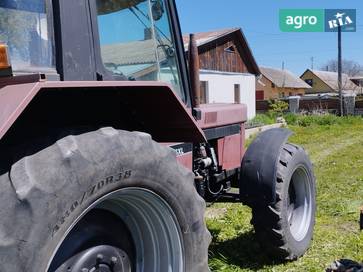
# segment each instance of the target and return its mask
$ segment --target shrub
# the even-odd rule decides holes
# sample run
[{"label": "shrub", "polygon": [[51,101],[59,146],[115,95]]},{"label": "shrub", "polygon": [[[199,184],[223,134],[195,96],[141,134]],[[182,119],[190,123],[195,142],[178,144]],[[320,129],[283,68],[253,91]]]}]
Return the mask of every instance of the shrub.
[{"label": "shrub", "polygon": [[292,113],[288,113],[284,115],[284,118],[287,124],[292,125],[296,125],[298,117],[298,115]]},{"label": "shrub", "polygon": [[273,117],[279,117],[283,116],[283,113],[287,111],[289,107],[289,104],[285,102],[280,100],[275,100],[277,101],[270,101],[269,103],[270,109],[268,113],[270,115]]}]

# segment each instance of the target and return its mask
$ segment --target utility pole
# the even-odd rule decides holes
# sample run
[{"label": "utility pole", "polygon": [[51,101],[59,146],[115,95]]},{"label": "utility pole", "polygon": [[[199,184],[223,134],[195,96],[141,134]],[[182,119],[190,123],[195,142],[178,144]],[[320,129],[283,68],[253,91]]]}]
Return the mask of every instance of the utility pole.
[{"label": "utility pole", "polygon": [[283,79],[282,87],[283,93],[284,98],[286,94],[285,93],[285,83],[286,79],[285,72],[285,63],[283,60],[282,65]]},{"label": "utility pole", "polygon": [[342,32],[340,24],[338,27],[338,88],[339,92],[340,108],[340,115],[342,116],[344,115],[343,110],[343,104],[342,85]]}]

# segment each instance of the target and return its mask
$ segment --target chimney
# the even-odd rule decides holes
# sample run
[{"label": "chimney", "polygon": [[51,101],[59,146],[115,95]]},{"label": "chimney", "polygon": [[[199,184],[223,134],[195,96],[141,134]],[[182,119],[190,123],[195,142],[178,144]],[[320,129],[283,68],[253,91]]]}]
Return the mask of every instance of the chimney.
[{"label": "chimney", "polygon": [[192,91],[192,101],[193,107],[199,107],[200,103],[201,94],[200,91],[200,73],[198,49],[196,39],[194,34],[190,34],[189,48],[188,52],[189,56],[189,68],[190,76]]}]

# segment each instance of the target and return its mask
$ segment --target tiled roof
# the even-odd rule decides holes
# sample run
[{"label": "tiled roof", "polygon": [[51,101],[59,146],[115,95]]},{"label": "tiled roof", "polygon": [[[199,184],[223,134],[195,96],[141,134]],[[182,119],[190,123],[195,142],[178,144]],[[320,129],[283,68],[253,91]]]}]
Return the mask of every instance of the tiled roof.
[{"label": "tiled roof", "polygon": [[312,87],[306,83],[297,76],[287,70],[275,69],[277,68],[261,67],[260,65],[260,69],[263,75],[278,87],[283,88],[281,87],[290,88],[304,88],[309,89]]}]

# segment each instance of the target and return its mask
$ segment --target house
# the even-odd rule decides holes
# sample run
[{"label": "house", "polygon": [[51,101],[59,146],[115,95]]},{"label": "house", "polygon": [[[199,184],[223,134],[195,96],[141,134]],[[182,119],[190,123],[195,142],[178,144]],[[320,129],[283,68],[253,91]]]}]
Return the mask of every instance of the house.
[{"label": "house", "polygon": [[[199,55],[200,67],[201,95],[202,103],[242,103],[247,104],[248,112],[248,119],[254,118],[256,112],[255,105],[255,84],[256,78],[260,73],[259,68],[253,56],[252,52],[242,31],[240,28],[231,28],[222,30],[209,32],[195,33]],[[189,35],[183,37],[186,50],[188,52],[189,40]]]},{"label": "house", "polygon": [[[313,70],[308,69],[301,75],[301,79],[303,80],[312,87],[308,92],[310,94],[330,93],[334,94],[339,92],[338,83],[338,72],[323,71]],[[348,75],[343,73],[342,76],[342,89],[343,93],[356,93],[358,90],[358,86],[353,83],[350,79]]]},{"label": "house", "polygon": [[311,88],[311,87],[298,77],[289,71],[285,70],[267,67],[260,67],[261,72],[262,74],[260,78],[257,82],[256,95],[256,100],[264,100],[281,98],[289,96],[295,96],[297,95],[302,96],[307,92],[305,91]]}]

